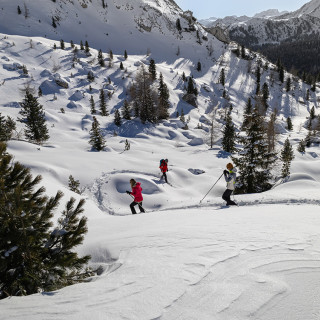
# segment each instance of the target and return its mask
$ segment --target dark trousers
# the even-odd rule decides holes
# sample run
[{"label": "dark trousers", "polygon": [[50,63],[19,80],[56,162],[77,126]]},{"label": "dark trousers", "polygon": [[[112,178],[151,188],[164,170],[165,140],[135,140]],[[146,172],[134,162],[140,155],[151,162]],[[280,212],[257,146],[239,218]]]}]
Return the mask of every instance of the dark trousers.
[{"label": "dark trousers", "polygon": [[142,206],[142,202],[138,202],[140,203],[134,201],[130,204],[130,208],[132,212],[132,214],[136,214],[136,211],[134,207],[135,206],[138,204],[140,211],[141,212],[145,212]]},{"label": "dark trousers", "polygon": [[164,176],[164,178],[166,183],[168,183],[167,178],[166,172],[162,172],[161,180]]},{"label": "dark trousers", "polygon": [[223,193],[222,198],[224,200],[227,202],[227,205],[238,205],[235,202],[230,199],[231,193],[232,195],[233,190],[225,189],[227,190]]}]

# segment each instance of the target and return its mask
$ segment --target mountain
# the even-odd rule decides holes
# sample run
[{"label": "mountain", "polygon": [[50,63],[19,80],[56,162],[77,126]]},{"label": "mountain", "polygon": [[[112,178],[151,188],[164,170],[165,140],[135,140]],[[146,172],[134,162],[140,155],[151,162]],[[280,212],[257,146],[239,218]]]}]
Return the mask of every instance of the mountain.
[{"label": "mountain", "polygon": [[[319,162],[319,86],[312,87],[287,71],[283,71],[283,83],[276,65],[259,53],[247,49],[239,53],[237,43],[222,42],[201,26],[189,12],[184,12],[170,0],[94,1],[87,0],[25,1],[26,7],[20,1],[10,0],[1,2],[0,33],[0,99],[1,126],[8,116],[17,123],[7,150],[17,161],[30,169],[33,176],[40,174],[48,196],[55,195],[59,188],[65,195],[51,220],[58,220],[68,198],[85,199],[84,213],[88,220],[88,230],[83,243],[75,249],[80,256],[91,255],[90,266],[96,273],[84,282],[45,293],[38,287],[31,296],[11,297],[0,300],[1,315],[4,319],[23,320],[62,319],[66,320],[109,319],[240,319],[316,319],[319,308],[318,303],[319,287],[314,285],[319,278],[319,187],[320,183]],[[226,126],[226,118],[232,118],[237,136],[247,136],[242,129],[245,109],[249,98],[263,116],[279,159],[272,169],[272,188],[266,192],[234,195],[239,207],[226,208],[221,197],[226,188],[223,170],[237,153],[231,154],[223,150],[221,142]],[[50,138],[40,146],[25,139],[25,121],[20,119],[21,104],[27,90],[35,95],[42,106]],[[146,101],[156,114],[160,105],[161,74],[167,89],[169,116],[163,119],[142,122],[139,106]],[[141,182],[145,214],[131,215],[129,205],[133,200],[125,191],[131,190],[130,179]],[[22,249],[15,245],[15,239],[0,238],[0,270]],[[293,148],[294,157],[290,169],[290,176],[282,179],[280,154],[287,137]],[[12,228],[17,220],[22,227],[26,213],[19,208],[15,215],[6,207],[7,216],[0,212],[1,230],[5,229],[4,218]],[[98,153],[89,143],[96,119],[107,146]],[[160,180],[159,161],[168,158],[168,185]],[[131,120],[121,117],[121,124],[115,124],[116,114],[122,114],[126,100],[129,104]],[[81,194],[70,191],[68,181],[71,174],[80,184]],[[157,75],[150,85],[148,74],[153,59]],[[59,221],[61,228],[56,236],[68,233],[63,227],[67,217]],[[144,91],[146,100],[133,100],[139,90]],[[80,49],[80,40],[89,42],[89,52]],[[310,143],[304,152],[298,152],[297,147],[305,141]],[[102,91],[105,97],[106,116],[101,113]],[[34,261],[31,250],[24,257],[29,265]],[[268,87],[266,103],[262,103],[262,89]],[[35,230],[35,226],[26,230],[32,241]],[[293,130],[288,129],[288,117],[292,120]],[[190,82],[195,88],[187,95]],[[10,268],[8,274],[15,274],[16,268]],[[237,143],[236,147],[242,151],[242,145]],[[100,53],[105,66],[100,64]]]},{"label": "mountain", "polygon": [[[15,34],[34,37],[38,36],[54,40],[73,41],[77,43],[88,41],[91,47],[105,51],[111,50],[115,53],[122,54],[125,47],[130,54],[144,54],[152,49],[154,56],[158,52],[170,54],[177,51],[178,44],[183,48],[190,45],[190,40],[195,38],[195,31],[198,31],[200,37],[206,38],[207,33],[190,12],[183,12],[173,0],[161,0],[153,1],[145,0],[128,2],[127,0],[108,1],[94,0],[79,0],[47,1],[45,5],[39,0],[27,2],[22,5],[19,0],[14,0],[6,3],[0,12],[0,32],[7,34]],[[181,28],[191,32],[178,32],[176,25],[176,19],[180,19]],[[22,14],[16,13],[19,5]],[[56,28],[52,27],[55,20]]]},{"label": "mountain", "polygon": [[254,50],[259,50],[275,63],[280,58],[288,70],[295,70],[301,74],[305,72],[317,75],[320,71],[320,67],[318,63],[318,54],[316,49],[319,45],[320,29],[320,0],[312,0],[294,12],[285,13],[272,10],[258,14],[251,18],[241,17],[242,18],[235,17],[231,19],[228,17],[214,21],[213,25],[219,24],[225,31],[228,35],[230,39]]}]

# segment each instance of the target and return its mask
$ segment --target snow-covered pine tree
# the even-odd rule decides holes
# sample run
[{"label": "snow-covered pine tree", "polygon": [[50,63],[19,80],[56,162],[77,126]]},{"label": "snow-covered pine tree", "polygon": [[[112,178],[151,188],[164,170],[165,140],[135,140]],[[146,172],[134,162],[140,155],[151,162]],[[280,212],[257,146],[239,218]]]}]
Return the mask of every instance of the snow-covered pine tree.
[{"label": "snow-covered pine tree", "polygon": [[265,127],[264,118],[259,114],[257,109],[254,109],[250,116],[248,116],[248,123],[245,129],[245,135],[239,136],[239,141],[242,145],[242,148],[237,156],[231,157],[238,168],[239,176],[238,180],[239,182],[236,189],[237,193],[249,193],[262,192],[270,189],[271,185],[270,181],[272,177],[271,172],[271,168],[276,159],[276,154],[272,152],[268,152],[268,146]]},{"label": "snow-covered pine tree", "polygon": [[169,102],[169,91],[167,86],[164,82],[162,73],[160,73],[159,81],[158,94],[158,119],[160,120],[167,119],[169,118],[169,114],[168,110],[170,105]]},{"label": "snow-covered pine tree", "polygon": [[232,153],[235,151],[235,137],[236,139],[235,132],[235,128],[234,124],[232,120],[231,112],[232,108],[230,107],[226,115],[225,122],[225,124],[223,132],[222,144],[223,150],[227,152]]},{"label": "snow-covered pine tree", "polygon": [[105,94],[103,89],[100,89],[99,100],[100,98],[100,112],[102,116],[108,116],[109,114],[107,110],[106,100],[105,98]]},{"label": "snow-covered pine tree", "polygon": [[94,149],[98,151],[100,151],[104,149],[105,147],[105,140],[103,136],[102,131],[100,127],[100,125],[96,117],[94,116],[93,115],[93,120],[92,127],[89,133],[90,134],[90,138],[89,143],[92,147]]},{"label": "snow-covered pine tree", "polygon": [[285,141],[283,148],[281,152],[281,156],[280,158],[283,163],[282,170],[282,178],[284,178],[290,175],[290,170],[291,162],[294,158],[294,155],[292,147],[288,138]]},{"label": "snow-covered pine tree", "polygon": [[98,53],[98,62],[101,67],[104,67],[105,65],[104,59],[101,48]]},{"label": "snow-covered pine tree", "polygon": [[29,169],[17,162],[12,162],[12,156],[7,153],[5,144],[0,142],[0,213],[0,299],[15,295],[24,295],[36,293],[40,291],[48,291],[56,289],[68,284],[73,284],[89,274],[83,271],[83,267],[89,261],[90,256],[80,258],[72,249],[83,242],[83,236],[87,231],[86,218],[77,218],[83,211],[84,200],[80,201],[77,208],[73,210],[74,199],[68,202],[66,212],[71,213],[68,219],[63,216],[64,227],[57,230],[51,231],[53,213],[63,195],[59,190],[54,197],[47,198],[44,187],[37,188],[42,176],[33,178]]},{"label": "snow-covered pine tree", "polygon": [[125,100],[122,108],[122,115],[123,119],[127,120],[131,120],[131,112],[129,104],[127,101],[128,100]]},{"label": "snow-covered pine tree", "polygon": [[41,144],[49,139],[48,129],[46,123],[45,114],[42,105],[40,105],[36,97],[34,97],[27,89],[23,102],[20,103],[22,109],[18,112],[21,114],[23,118],[19,120],[25,123],[26,128],[25,133],[26,138],[30,141],[39,144]]},{"label": "snow-covered pine tree", "polygon": [[120,127],[122,123],[121,118],[121,116],[119,111],[118,108],[115,112],[114,119],[114,124],[119,127]]}]

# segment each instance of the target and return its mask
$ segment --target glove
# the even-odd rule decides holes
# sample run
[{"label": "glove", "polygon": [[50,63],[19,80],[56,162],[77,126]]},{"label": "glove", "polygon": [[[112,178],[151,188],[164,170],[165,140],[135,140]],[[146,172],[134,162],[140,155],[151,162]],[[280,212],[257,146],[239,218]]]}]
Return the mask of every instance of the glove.
[{"label": "glove", "polygon": [[127,194],[131,194],[131,192],[130,191],[126,191]]},{"label": "glove", "polygon": [[227,170],[224,170],[223,173],[225,175],[229,173]]}]

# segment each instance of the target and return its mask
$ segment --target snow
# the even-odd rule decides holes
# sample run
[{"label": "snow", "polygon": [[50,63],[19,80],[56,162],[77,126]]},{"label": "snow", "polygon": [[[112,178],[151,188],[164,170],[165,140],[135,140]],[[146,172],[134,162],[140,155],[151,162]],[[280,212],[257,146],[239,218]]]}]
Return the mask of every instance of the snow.
[{"label": "snow", "polygon": [[[86,198],[85,214],[88,218],[88,233],[83,244],[76,249],[80,255],[91,255],[91,267],[99,269],[99,274],[88,281],[52,292],[40,293],[25,297],[11,297],[0,301],[1,319],[64,319],[110,319],[114,320],[135,319],[196,319],[315,320],[320,318],[319,298],[320,254],[319,209],[320,165],[319,146],[313,144],[303,155],[295,151],[299,141],[306,136],[305,124],[311,107],[315,105],[317,115],[320,111],[316,101],[317,93],[310,92],[310,101],[304,101],[305,105],[299,103],[308,87],[300,81],[293,81],[293,91],[287,94],[277,82],[271,85],[268,115],[277,107],[280,133],[276,147],[279,151],[288,136],[296,154],[289,179],[278,179],[270,191],[259,194],[235,195],[235,201],[241,206],[226,208],[221,196],[225,189],[225,182],[222,177],[205,199],[199,202],[221,175],[230,158],[220,147],[225,109],[231,103],[234,107],[231,116],[238,127],[242,122],[243,109],[249,97],[253,97],[256,87],[254,72],[259,57],[252,59],[251,73],[247,72],[248,62],[237,58],[231,51],[236,47],[232,43],[228,46],[209,36],[214,44],[214,54],[210,58],[204,45],[195,45],[195,36],[187,35],[181,43],[176,40],[161,51],[166,35],[138,35],[136,43],[124,38],[126,48],[114,39],[115,45],[113,67],[102,69],[92,62],[98,51],[91,48],[91,56],[79,55],[80,62],[72,67],[73,55],[67,42],[65,50],[52,50],[55,41],[31,35],[34,47],[30,48],[30,37],[0,34],[0,80],[0,113],[17,119],[20,108],[19,103],[23,98],[22,90],[28,82],[37,90],[40,84],[44,95],[38,99],[44,107],[50,135],[50,140],[40,147],[17,138],[8,143],[8,151],[14,155],[14,159],[31,168],[33,175],[41,174],[48,195],[54,195],[58,189],[66,195],[55,215],[56,220],[69,197]],[[125,121],[119,129],[113,123],[114,112],[121,107],[137,71],[137,66],[148,63],[151,58],[156,58],[157,73],[162,72],[170,92],[170,118],[156,126],[150,124],[142,125],[139,120]],[[92,94],[98,110],[98,98],[101,87],[113,93],[107,103],[110,116],[104,117],[97,115],[107,142],[107,149],[102,152],[92,152],[88,140],[92,121],[89,100]],[[145,213],[132,216],[128,207],[132,199],[126,194],[131,177],[142,183]],[[180,100],[183,92],[182,72],[193,75],[199,92],[197,109]],[[160,180],[159,161],[163,158],[169,158],[168,185]],[[68,190],[68,178],[70,174],[81,183],[84,193],[80,196]],[[225,68],[229,102],[221,98],[223,87],[217,84],[221,68]],[[139,53],[133,50],[154,36],[150,44],[151,54]],[[186,131],[176,114],[183,109],[186,117],[191,117]],[[208,145],[212,119],[215,126],[215,142],[212,149]],[[273,70],[263,71],[260,83],[271,82]],[[121,20],[127,12],[116,9],[111,1],[115,20]],[[290,133],[284,128],[288,115],[292,120],[294,129]],[[22,76],[17,66],[27,65],[29,76]],[[94,83],[89,83],[86,78],[89,70],[95,72]],[[202,72],[195,72],[195,66],[201,56]],[[69,84],[62,88],[56,84],[57,77]],[[102,40],[97,36],[92,42],[98,50]],[[278,178],[281,166],[279,161],[273,170]],[[177,44],[181,45],[181,56],[175,55]],[[122,55],[125,48],[130,55],[125,62]],[[130,144],[130,150],[123,151],[126,138]],[[12,1],[5,8],[16,8],[16,2]],[[120,60],[128,71],[119,71]],[[23,123],[17,123],[19,133],[23,130]],[[106,59],[108,50],[102,50]]]}]

